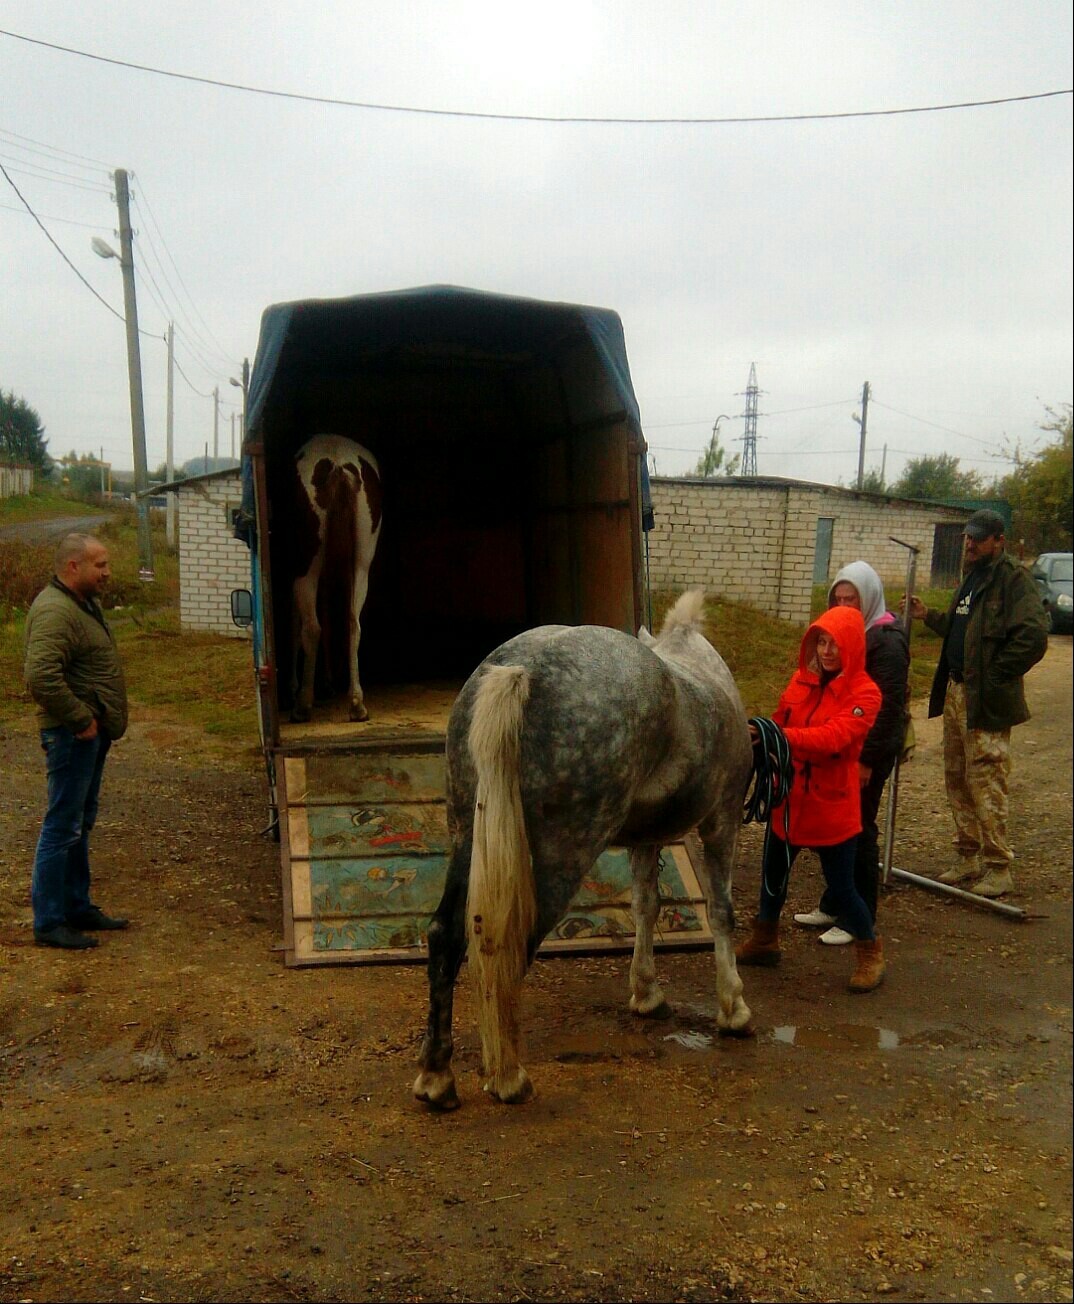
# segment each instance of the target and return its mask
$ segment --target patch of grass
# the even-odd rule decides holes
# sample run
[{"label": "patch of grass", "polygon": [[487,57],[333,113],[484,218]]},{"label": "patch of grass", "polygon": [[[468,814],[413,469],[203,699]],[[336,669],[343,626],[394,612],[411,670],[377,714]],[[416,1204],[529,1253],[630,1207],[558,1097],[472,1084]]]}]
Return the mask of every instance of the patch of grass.
[{"label": "patch of grass", "polygon": [[70,516],[99,513],[103,499],[96,502],[67,495],[57,486],[50,484],[41,484],[26,495],[17,495],[0,499],[0,526],[9,525],[61,516]]},{"label": "patch of grass", "polygon": [[122,658],[131,702],[151,710],[156,718],[171,723],[198,727],[219,738],[236,740],[256,747],[258,742],[253,663],[248,642],[213,634],[180,632],[177,609],[159,609],[144,616],[133,609],[111,613],[110,620]]},{"label": "patch of grass", "polygon": [[[706,603],[706,635],[724,659],[735,678],[748,715],[767,716],[776,706],[779,696],[797,665],[799,648],[804,627],[766,615],[744,604],[710,598]],[[915,622],[911,639],[911,694],[914,701],[928,696],[942,641],[920,622]],[[654,625],[657,630],[667,609],[678,596],[678,591],[655,593],[653,597]],[[948,590],[919,589],[918,593],[929,606],[946,608],[951,596]],[[818,586],[814,593],[815,616],[826,607],[827,586]]]}]

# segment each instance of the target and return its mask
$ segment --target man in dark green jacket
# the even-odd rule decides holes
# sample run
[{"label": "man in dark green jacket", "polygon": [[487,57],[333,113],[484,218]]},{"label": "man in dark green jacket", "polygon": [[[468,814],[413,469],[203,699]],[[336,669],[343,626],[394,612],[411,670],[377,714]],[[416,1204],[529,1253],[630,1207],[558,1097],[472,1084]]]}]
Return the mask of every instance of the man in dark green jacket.
[{"label": "man in dark green jacket", "polygon": [[92,931],[127,928],[128,920],[112,918],[91,902],[88,842],[97,812],[103,767],[110,745],[127,730],[127,700],[124,678],[115,644],[97,600],[111,578],[108,550],[93,536],[70,533],[57,548],[54,577],[32,602],[26,622],[25,680],[35,702],[48,775],[48,805],[34,859],[32,885],[35,943],[69,949],[83,949],[98,945]]},{"label": "man in dark green jacket", "polygon": [[1014,889],[1010,868],[1013,857],[1007,834],[1011,728],[1029,719],[1022,678],[1046,652],[1048,621],[1039,593],[1028,573],[1005,554],[1005,523],[998,513],[985,509],[972,514],[965,526],[964,578],[946,613],[928,609],[916,595],[910,599],[910,613],[944,638],[930,697],[929,716],[943,715],[945,784],[956,828],[955,844],[962,863],[940,875],[940,881],[953,884],[976,878],[969,890],[988,899],[1003,896]]}]

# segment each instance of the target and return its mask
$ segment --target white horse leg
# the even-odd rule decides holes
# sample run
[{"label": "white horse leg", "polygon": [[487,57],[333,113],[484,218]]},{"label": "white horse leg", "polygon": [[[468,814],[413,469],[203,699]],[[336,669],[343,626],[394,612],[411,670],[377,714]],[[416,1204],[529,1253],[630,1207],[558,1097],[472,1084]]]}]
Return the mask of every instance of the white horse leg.
[{"label": "white horse leg", "polygon": [[726,819],[716,815],[700,826],[698,831],[703,845],[702,884],[708,906],[709,921],[713,932],[718,1005],[717,1024],[721,1032],[736,1035],[752,1035],[751,1013],[742,996],[743,985],[738,973],[733,943],[734,915],[731,897],[731,881],[739,828],[738,803]]},{"label": "white horse leg", "polygon": [[320,637],[320,628],[317,616],[317,590],[321,567],[321,558],[318,554],[305,576],[295,580],[293,588],[293,618],[297,623],[298,636],[303,654],[303,668],[300,687],[292,708],[292,720],[302,722],[310,719],[313,701],[317,651]]},{"label": "white horse leg", "polygon": [[630,972],[630,1009],[641,1017],[665,1017],[671,1012],[662,990],[656,979],[653,947],[655,926],[659,911],[658,879],[660,848],[656,846],[634,847],[630,855],[632,878],[632,902],[635,925],[635,946]]},{"label": "white horse leg", "polygon": [[368,568],[359,562],[356,567],[352,597],[352,606],[349,630],[350,709],[349,717],[351,721],[364,721],[368,719],[368,712],[364,704],[364,697],[359,678],[358,663],[358,655],[361,633],[360,617],[368,591]]}]

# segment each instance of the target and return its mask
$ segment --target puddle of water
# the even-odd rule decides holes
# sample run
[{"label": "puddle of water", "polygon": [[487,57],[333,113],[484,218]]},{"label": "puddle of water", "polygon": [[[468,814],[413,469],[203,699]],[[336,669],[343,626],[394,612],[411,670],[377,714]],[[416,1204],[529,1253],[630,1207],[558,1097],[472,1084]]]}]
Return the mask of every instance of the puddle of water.
[{"label": "puddle of water", "polygon": [[[803,1048],[836,1051],[868,1049],[891,1050],[900,1046],[900,1037],[894,1030],[858,1025],[836,1025],[830,1028],[808,1028],[786,1025],[772,1028],[772,1040],[788,1045],[796,1045]],[[712,1049],[716,1038],[695,1030],[682,1030],[665,1035],[662,1040],[674,1043],[685,1050],[698,1052]]]},{"label": "puddle of water", "polygon": [[837,1051],[849,1049],[875,1048],[882,1050],[891,1050],[899,1047],[899,1037],[897,1033],[889,1029],[855,1025],[837,1025],[829,1029],[807,1028],[786,1025],[773,1028],[773,1040],[790,1045],[797,1045],[805,1048]]}]

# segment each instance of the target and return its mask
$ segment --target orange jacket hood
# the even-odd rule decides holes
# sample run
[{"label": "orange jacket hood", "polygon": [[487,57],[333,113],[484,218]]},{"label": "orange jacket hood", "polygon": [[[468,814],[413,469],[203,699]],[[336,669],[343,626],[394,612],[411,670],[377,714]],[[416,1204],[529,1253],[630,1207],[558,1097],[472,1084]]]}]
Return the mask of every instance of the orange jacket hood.
[{"label": "orange jacket hood", "polygon": [[841,661],[841,672],[850,681],[865,670],[866,645],[864,620],[860,611],[850,607],[833,607],[823,612],[810,626],[802,640],[799,655],[799,672],[820,678],[820,668],[816,656],[816,647],[819,635],[822,630],[835,639],[840,651]]}]

